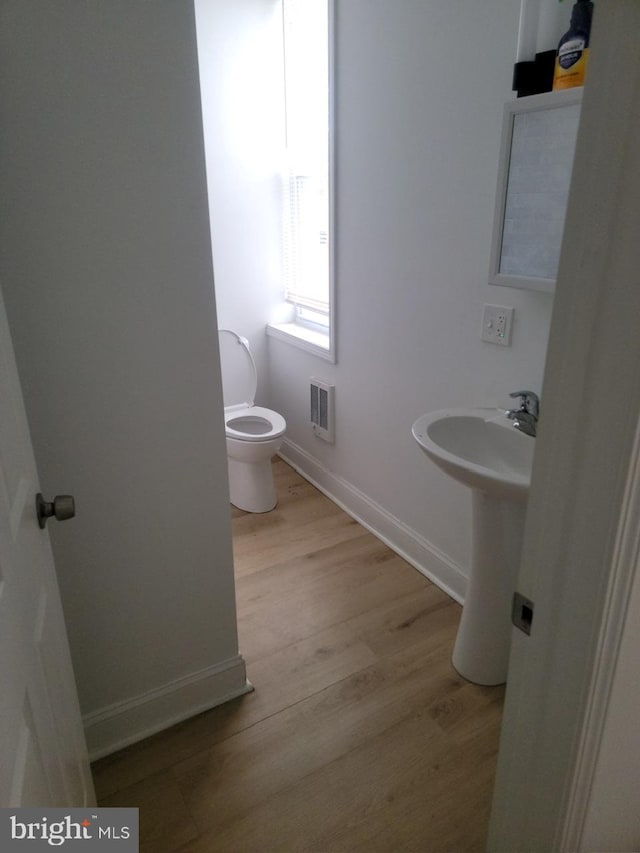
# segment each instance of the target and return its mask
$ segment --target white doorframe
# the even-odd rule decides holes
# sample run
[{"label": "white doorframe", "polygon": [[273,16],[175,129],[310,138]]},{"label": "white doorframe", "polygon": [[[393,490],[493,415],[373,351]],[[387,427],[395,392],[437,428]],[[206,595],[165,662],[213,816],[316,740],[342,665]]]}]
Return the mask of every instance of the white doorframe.
[{"label": "white doorframe", "polygon": [[[591,680],[587,693],[581,734],[577,749],[575,768],[569,783],[568,801],[560,845],[561,850],[574,851],[583,849],[583,832],[589,813],[593,791],[593,785],[612,700],[612,693],[618,673],[619,660],[626,631],[634,628],[627,623],[632,587],[640,578],[640,420],[635,435],[627,485],[621,509],[617,540],[615,544],[603,616]],[[616,850],[624,850],[620,838],[626,829],[616,825]]]},{"label": "white doorframe", "polygon": [[536,603],[531,637],[514,631],[503,729],[489,840],[490,851],[578,850],[610,695],[612,672],[623,636],[624,613],[637,561],[640,495],[637,432],[640,409],[640,55],[636,43],[640,27],[640,4],[635,0],[616,0],[596,9],[588,81],[585,91],[542,396],[542,411],[518,589]]}]

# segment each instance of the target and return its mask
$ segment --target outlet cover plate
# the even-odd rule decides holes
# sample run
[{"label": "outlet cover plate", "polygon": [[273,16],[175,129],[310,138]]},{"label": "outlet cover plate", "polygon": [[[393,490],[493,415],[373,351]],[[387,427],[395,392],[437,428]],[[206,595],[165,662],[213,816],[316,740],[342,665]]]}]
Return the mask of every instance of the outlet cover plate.
[{"label": "outlet cover plate", "polygon": [[483,321],[481,339],[487,342],[503,346],[510,346],[511,342],[511,334],[514,310],[512,307],[485,304],[483,310]]}]

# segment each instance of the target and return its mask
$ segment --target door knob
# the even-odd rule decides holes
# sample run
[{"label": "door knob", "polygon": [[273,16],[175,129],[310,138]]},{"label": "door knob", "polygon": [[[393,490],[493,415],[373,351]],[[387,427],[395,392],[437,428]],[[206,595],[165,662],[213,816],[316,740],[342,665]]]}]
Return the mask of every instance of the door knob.
[{"label": "door knob", "polygon": [[36,509],[39,527],[44,530],[48,518],[53,517],[61,521],[75,517],[75,502],[73,497],[69,495],[57,495],[52,502],[45,501],[42,494],[39,492],[36,496]]}]

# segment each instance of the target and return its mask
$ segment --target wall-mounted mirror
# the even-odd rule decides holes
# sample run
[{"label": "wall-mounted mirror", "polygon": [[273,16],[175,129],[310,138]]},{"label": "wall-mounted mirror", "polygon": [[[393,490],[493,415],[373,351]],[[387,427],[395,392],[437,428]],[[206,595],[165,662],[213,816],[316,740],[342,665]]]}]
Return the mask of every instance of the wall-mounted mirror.
[{"label": "wall-mounted mirror", "polygon": [[582,88],[577,88],[522,98],[508,103],[505,107],[491,256],[490,284],[553,292],[557,273],[580,111]]}]

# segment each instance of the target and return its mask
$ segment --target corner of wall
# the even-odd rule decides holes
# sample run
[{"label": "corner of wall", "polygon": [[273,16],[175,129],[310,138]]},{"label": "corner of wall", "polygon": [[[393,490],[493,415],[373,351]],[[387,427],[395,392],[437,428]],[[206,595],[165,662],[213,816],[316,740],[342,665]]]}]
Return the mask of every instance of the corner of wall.
[{"label": "corner of wall", "polygon": [[432,543],[398,519],[345,479],[333,473],[302,448],[285,437],[279,456],[351,516],[458,603],[463,603],[466,590],[467,579],[462,569]]},{"label": "corner of wall", "polygon": [[90,761],[97,760],[191,717],[252,691],[254,687],[247,681],[245,663],[242,656],[238,655],[216,665],[177,679],[161,687],[87,715],[83,719]]}]

